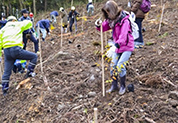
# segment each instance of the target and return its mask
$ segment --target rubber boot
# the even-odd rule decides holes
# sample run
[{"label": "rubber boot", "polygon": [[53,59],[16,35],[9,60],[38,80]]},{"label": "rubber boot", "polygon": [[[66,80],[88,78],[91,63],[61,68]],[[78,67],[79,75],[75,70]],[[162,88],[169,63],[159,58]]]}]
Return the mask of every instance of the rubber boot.
[{"label": "rubber boot", "polygon": [[111,93],[118,90],[119,86],[118,88],[118,78],[116,77],[112,77],[112,84],[110,89],[105,92],[110,93]]},{"label": "rubber boot", "polygon": [[120,77],[120,87],[119,94],[122,95],[124,94],[126,90],[125,86],[126,76],[122,76],[124,77]]},{"label": "rubber boot", "polygon": [[2,87],[3,95],[5,96],[6,95],[9,88],[9,83],[7,82],[3,83],[2,82]]}]

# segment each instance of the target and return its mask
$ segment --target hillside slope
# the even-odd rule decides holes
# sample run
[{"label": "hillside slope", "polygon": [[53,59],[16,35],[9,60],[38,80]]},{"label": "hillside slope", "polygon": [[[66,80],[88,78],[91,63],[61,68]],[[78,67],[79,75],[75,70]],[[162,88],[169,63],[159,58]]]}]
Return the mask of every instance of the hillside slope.
[{"label": "hillside slope", "polygon": [[[81,34],[82,25],[82,21],[78,21],[78,33],[77,37],[64,36],[63,47],[60,47],[60,27],[58,27],[52,31],[51,35],[42,44],[42,55],[43,61],[44,77],[40,72],[40,65],[38,64],[36,68],[37,76],[29,81],[26,86],[16,90],[17,84],[23,79],[22,75],[11,75],[9,94],[4,97],[1,92],[0,111],[0,122],[5,123],[92,123],[93,117],[93,108],[98,107],[98,118],[99,123],[121,123],[125,122],[134,123],[150,123],[154,121],[157,123],[177,123],[178,119],[178,68],[178,25],[178,19],[177,15],[178,9],[178,1],[168,0],[165,5],[164,16],[161,32],[158,34],[158,29],[161,10],[160,1],[152,0],[152,4],[156,4],[149,13],[148,18],[144,19],[143,26],[147,30],[143,34],[146,45],[141,49],[136,49],[129,61],[126,84],[134,83],[135,89],[135,93],[127,93],[120,97],[117,92],[102,97],[101,65],[100,45],[93,45],[93,42],[100,42],[100,33],[95,29],[94,22],[101,14],[100,10],[104,3],[98,3],[95,5],[96,11],[95,16],[84,22],[84,30]],[[127,2],[122,0],[118,0],[118,4],[124,8],[127,6]],[[105,80],[109,80],[109,70],[105,70]],[[84,5],[78,8],[79,12],[82,12]],[[110,83],[106,83],[106,89],[110,88]],[[111,37],[110,32],[107,32],[107,38]],[[105,62],[105,68],[108,68],[109,63]],[[31,41],[28,45],[29,50],[33,44],[32,45]],[[43,81],[46,80],[47,84]]]}]

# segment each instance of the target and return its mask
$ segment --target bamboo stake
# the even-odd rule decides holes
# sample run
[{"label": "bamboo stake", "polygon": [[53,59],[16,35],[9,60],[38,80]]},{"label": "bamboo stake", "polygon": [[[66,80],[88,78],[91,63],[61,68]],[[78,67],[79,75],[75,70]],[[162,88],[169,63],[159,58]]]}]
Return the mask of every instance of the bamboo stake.
[{"label": "bamboo stake", "polygon": [[105,96],[105,89],[104,76],[104,62],[103,49],[103,30],[102,23],[100,28],[102,29],[100,29],[101,33],[101,48],[102,62],[102,86],[103,92],[103,96]]},{"label": "bamboo stake", "polygon": [[165,6],[165,3],[162,8],[162,11],[160,20],[158,32],[160,32],[161,28],[161,24],[163,19],[164,10]]},{"label": "bamboo stake", "polygon": [[42,58],[41,51],[42,53],[41,47],[40,34],[40,27],[38,23],[38,30],[39,42],[39,46],[40,56],[40,60],[41,72],[43,75],[43,67]]},{"label": "bamboo stake", "polygon": [[97,110],[98,112],[97,108],[94,108],[94,123],[98,123],[97,118],[98,120],[97,115]]},{"label": "bamboo stake", "polygon": [[73,0],[71,0],[71,8],[73,5]]},{"label": "bamboo stake", "polygon": [[107,46],[107,30],[105,33],[105,40]]},{"label": "bamboo stake", "polygon": [[[82,30],[83,32],[83,21],[84,19],[82,18]],[[84,11],[82,15],[82,17],[85,17],[84,16]]]},{"label": "bamboo stake", "polygon": [[61,15],[61,50],[62,48],[63,36],[63,26],[62,28],[63,24],[63,20]]}]

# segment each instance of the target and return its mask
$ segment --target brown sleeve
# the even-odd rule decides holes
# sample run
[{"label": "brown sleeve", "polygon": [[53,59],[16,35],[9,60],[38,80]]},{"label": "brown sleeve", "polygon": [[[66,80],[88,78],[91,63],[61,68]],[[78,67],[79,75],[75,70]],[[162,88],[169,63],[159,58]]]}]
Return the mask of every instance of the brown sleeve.
[{"label": "brown sleeve", "polygon": [[142,2],[142,0],[135,0],[133,3],[132,8],[131,6],[131,11],[135,13],[136,15],[136,13],[140,7],[140,6]]}]

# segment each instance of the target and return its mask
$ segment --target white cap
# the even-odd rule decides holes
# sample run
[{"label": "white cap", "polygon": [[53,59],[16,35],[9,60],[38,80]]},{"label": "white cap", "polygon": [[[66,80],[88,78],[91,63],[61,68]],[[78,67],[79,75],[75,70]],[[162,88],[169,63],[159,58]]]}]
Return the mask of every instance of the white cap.
[{"label": "white cap", "polygon": [[88,0],[89,3],[93,2],[91,1],[93,0]]},{"label": "white cap", "polygon": [[7,19],[7,21],[16,20],[17,22],[17,18],[14,16],[9,16]]},{"label": "white cap", "polygon": [[65,9],[62,7],[60,7],[60,11],[63,11]]},{"label": "white cap", "polygon": [[75,10],[75,7],[73,6],[72,5],[71,10]]}]

